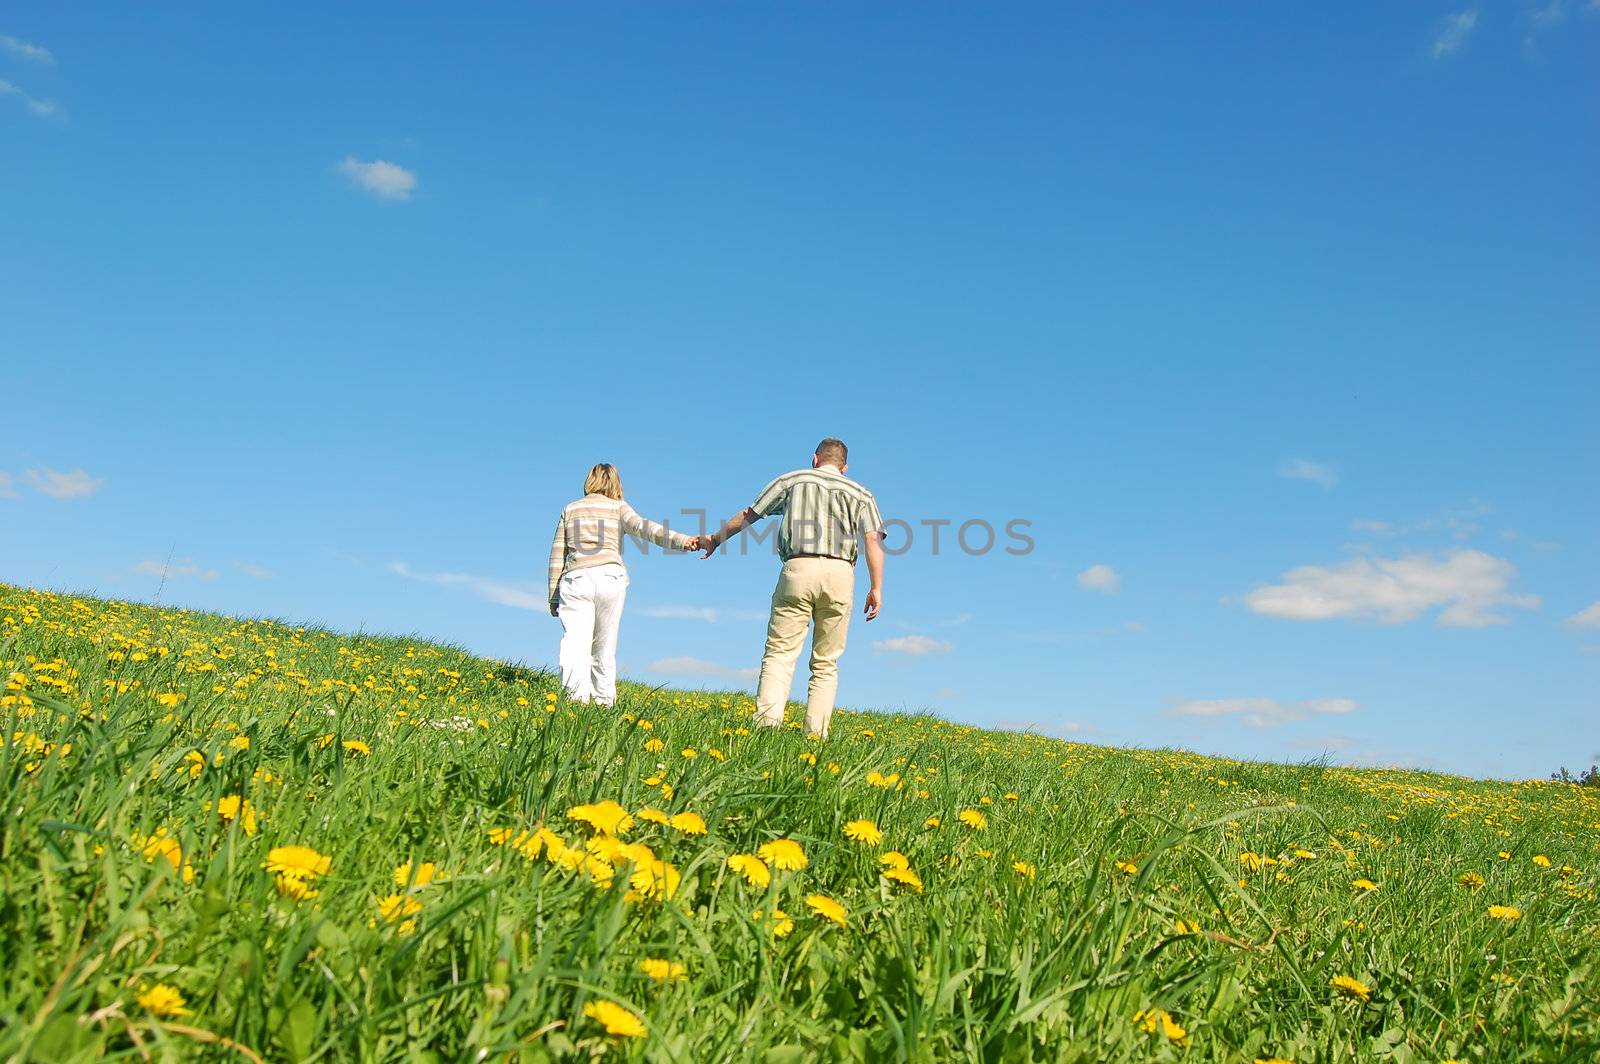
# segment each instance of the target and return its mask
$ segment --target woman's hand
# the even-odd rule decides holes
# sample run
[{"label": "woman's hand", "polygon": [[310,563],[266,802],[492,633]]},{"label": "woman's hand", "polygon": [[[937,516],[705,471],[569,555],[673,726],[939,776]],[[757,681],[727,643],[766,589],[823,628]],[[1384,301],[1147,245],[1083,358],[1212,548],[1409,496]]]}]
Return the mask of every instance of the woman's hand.
[{"label": "woman's hand", "polygon": [[707,541],[710,537],[694,536],[690,536],[683,548],[686,552],[693,552],[701,549],[707,545]]}]

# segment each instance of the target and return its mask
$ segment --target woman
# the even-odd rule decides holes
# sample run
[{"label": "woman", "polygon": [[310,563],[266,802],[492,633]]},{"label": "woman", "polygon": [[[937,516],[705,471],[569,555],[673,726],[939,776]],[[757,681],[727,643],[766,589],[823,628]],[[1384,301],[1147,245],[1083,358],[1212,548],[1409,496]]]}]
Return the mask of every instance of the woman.
[{"label": "woman", "polygon": [[647,539],[663,547],[692,551],[701,547],[701,538],[688,536],[642,518],[625,502],[618,472],[611,463],[600,463],[591,468],[584,483],[585,495],[563,508],[549,555],[548,583],[551,614],[561,620],[563,628],[559,657],[562,683],[569,699],[609,706],[615,702],[615,662],[617,638],[628,582],[620,551],[623,534]]}]

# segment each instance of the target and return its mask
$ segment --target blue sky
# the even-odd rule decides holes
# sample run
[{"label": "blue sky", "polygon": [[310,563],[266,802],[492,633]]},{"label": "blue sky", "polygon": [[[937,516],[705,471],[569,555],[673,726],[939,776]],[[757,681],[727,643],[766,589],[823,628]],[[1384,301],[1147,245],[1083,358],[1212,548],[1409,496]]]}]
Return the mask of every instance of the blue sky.
[{"label": "blue sky", "polygon": [[[19,2],[0,13],[0,581],[128,597],[168,603],[429,637],[536,664],[554,660],[559,625],[537,607],[553,519],[593,461],[618,462],[632,504],[656,518],[735,511],[828,433],[849,441],[853,473],[915,534],[889,567],[884,616],[852,630],[840,701],[1117,743],[1523,777],[1600,759],[1600,429],[1600,207],[1600,4],[1487,2],[1476,4],[1253,5],[1222,17],[1188,5],[502,5],[466,20],[433,5],[279,5],[258,9]],[[656,683],[750,688],[777,563],[761,550],[712,559],[637,558],[619,655],[625,676]],[[961,522],[1027,520],[1032,552],[968,555],[951,541]]]}]

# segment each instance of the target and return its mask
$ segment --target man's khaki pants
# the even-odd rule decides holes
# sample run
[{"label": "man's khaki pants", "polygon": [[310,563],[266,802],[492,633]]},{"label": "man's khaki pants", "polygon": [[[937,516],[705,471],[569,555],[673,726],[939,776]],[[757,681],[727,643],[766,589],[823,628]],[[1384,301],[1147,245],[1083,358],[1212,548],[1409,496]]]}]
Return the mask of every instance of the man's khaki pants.
[{"label": "man's khaki pants", "polygon": [[809,627],[813,626],[807,713],[805,720],[806,732],[826,738],[833,712],[837,685],[837,663],[844,650],[853,601],[854,567],[848,562],[835,558],[797,557],[784,562],[773,597],[757,695],[756,723],[775,727],[782,725],[796,663]]}]

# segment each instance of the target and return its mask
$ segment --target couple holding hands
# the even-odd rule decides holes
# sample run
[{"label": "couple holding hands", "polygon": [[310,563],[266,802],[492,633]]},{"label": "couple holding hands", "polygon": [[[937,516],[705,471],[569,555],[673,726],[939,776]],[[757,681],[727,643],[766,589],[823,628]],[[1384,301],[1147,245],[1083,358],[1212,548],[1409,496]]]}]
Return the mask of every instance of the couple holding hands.
[{"label": "couple holding hands", "polygon": [[844,443],[831,436],[817,445],[810,467],[788,472],[771,481],[750,504],[709,535],[689,536],[641,517],[625,502],[618,470],[607,462],[592,467],[584,483],[584,496],[563,509],[550,551],[548,577],[550,610],[564,626],[558,664],[568,698],[611,706],[615,700],[616,644],[629,577],[620,554],[624,535],[711,557],[722,543],[760,518],[782,514],[777,544],[782,566],[772,601],[758,685],[756,722],[781,727],[796,663],[809,629],[812,637],[806,730],[826,739],[837,689],[837,662],[843,651],[853,602],[856,558],[864,550],[870,581],[864,611],[866,621],[876,618],[882,603],[884,523],[872,493],[846,476],[848,452]]}]

